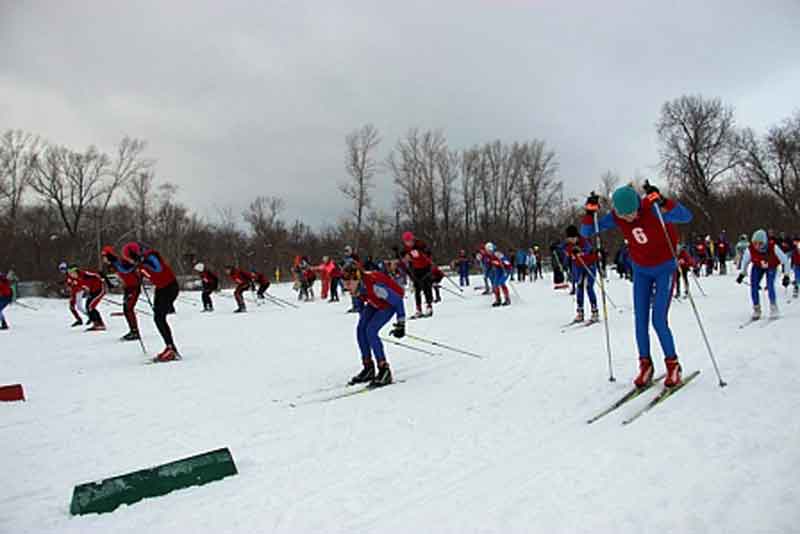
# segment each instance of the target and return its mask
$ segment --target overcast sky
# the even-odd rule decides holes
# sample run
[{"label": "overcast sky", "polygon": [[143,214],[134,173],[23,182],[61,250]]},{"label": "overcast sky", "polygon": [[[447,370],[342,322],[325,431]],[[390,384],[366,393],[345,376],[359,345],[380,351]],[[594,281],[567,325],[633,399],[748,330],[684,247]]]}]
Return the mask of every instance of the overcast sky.
[{"label": "overcast sky", "polygon": [[[659,157],[654,125],[662,103],[687,92],[719,97],[736,108],[738,123],[762,130],[800,107],[800,0],[584,1],[552,0],[304,1],[0,0],[0,130],[20,128],[78,149],[93,143],[110,151],[124,134],[148,140],[148,155],[157,159],[157,176],[180,185],[180,199],[201,214],[212,217],[217,206],[241,210],[256,195],[277,195],[286,199],[286,219],[299,218],[316,227],[336,220],[348,207],[335,186],[344,179],[344,138],[348,132],[370,121],[382,132],[381,159],[410,127],[442,129],[453,149],[487,141],[543,139],[557,152],[568,193],[584,194],[605,170],[651,176]],[[391,177],[382,174],[376,194],[376,206],[391,210]]]}]

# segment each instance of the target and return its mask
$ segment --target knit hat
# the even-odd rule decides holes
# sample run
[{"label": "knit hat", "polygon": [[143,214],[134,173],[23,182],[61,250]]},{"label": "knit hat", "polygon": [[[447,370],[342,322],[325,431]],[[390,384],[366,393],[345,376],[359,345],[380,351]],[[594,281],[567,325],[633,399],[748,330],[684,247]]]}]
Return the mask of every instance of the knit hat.
[{"label": "knit hat", "polygon": [[768,242],[766,230],[765,232],[763,229],[758,229],[753,233],[751,238],[751,242],[757,242],[766,244]]},{"label": "knit hat", "polygon": [[640,204],[640,199],[638,193],[630,186],[622,186],[615,191],[612,196],[612,202],[613,208],[617,215],[621,216],[634,214],[638,211]]},{"label": "knit hat", "polygon": [[407,231],[402,234],[402,238],[403,242],[410,242],[415,240],[414,234],[410,231]]},{"label": "knit hat", "polygon": [[569,238],[575,238],[579,237],[579,234],[578,229],[575,225],[571,225],[566,228],[566,237]]}]

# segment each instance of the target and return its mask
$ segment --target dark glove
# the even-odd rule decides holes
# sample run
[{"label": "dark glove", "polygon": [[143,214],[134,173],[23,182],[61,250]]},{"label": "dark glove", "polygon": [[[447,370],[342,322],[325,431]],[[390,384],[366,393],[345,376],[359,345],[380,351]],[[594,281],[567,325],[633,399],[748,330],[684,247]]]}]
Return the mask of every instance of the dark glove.
[{"label": "dark glove", "polygon": [[587,199],[585,206],[587,212],[592,214],[597,212],[599,209],[599,196],[595,192],[591,192],[591,193]]},{"label": "dark glove", "polygon": [[741,284],[743,281],[745,277],[745,275],[744,273],[740,273],[737,278],[736,280],[737,284]]},{"label": "dark glove", "polygon": [[577,256],[582,254],[582,251],[580,247],[578,246],[576,246],[572,248],[572,251],[573,255]]},{"label": "dark glove", "polygon": [[403,338],[405,335],[405,321],[401,320],[394,324],[393,328],[390,332],[390,335],[397,338]]},{"label": "dark glove", "polygon": [[666,202],[666,199],[661,195],[660,190],[656,187],[650,184],[649,181],[645,181],[643,186],[648,199],[662,207]]},{"label": "dark glove", "polygon": [[790,279],[788,275],[784,275],[782,281],[783,288],[784,287],[788,287],[790,284]]}]

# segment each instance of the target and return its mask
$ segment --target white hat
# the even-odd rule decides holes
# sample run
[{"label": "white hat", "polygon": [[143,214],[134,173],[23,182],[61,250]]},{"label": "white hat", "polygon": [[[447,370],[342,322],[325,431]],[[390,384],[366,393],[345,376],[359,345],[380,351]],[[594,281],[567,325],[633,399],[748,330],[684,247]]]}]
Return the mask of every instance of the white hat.
[{"label": "white hat", "polygon": [[488,242],[485,244],[485,248],[488,252],[492,253],[495,251],[495,247],[494,243],[490,242]]},{"label": "white hat", "polygon": [[203,272],[205,269],[205,265],[201,262],[194,265],[194,270],[198,272]]}]

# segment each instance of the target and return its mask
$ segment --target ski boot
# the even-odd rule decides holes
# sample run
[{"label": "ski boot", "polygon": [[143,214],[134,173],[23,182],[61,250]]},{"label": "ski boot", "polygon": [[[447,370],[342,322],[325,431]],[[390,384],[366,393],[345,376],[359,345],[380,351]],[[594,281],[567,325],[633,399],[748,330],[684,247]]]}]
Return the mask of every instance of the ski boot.
[{"label": "ski boot", "polygon": [[139,332],[135,330],[131,330],[131,331],[120,338],[123,341],[130,341],[139,340],[140,336]]},{"label": "ski boot", "polygon": [[236,310],[235,309],[233,313],[244,313],[247,311],[245,307],[244,306],[240,306]]},{"label": "ski boot", "polygon": [[104,331],[106,330],[106,326],[102,323],[95,323],[87,329],[86,328],[86,332],[100,331]]},{"label": "ski boot", "polygon": [[753,308],[752,317],[751,315],[751,320],[756,321],[760,319],[761,317],[761,309],[760,305],[754,305]]},{"label": "ski boot", "polygon": [[72,323],[71,326],[73,328],[84,325],[83,324],[83,321],[79,319],[78,319]]},{"label": "ski boot", "polygon": [[665,358],[666,372],[664,383],[664,387],[675,387],[681,383],[681,378],[682,370],[677,358],[676,356],[671,358]]},{"label": "ski boot", "polygon": [[639,358],[639,373],[634,381],[634,385],[639,388],[648,386],[652,381],[654,371],[652,361],[648,356],[648,358]]},{"label": "ski boot", "polygon": [[800,285],[796,282],[794,286],[793,293],[793,298],[797,299],[800,293]]},{"label": "ski boot", "polygon": [[348,385],[355,385],[355,384],[371,382],[375,377],[375,367],[371,359],[369,360],[363,360],[363,367],[361,371],[356,375],[352,377],[348,383]]},{"label": "ski boot", "polygon": [[502,304],[501,300],[498,298],[496,298],[492,305],[492,307],[500,307]]},{"label": "ski boot", "polygon": [[585,317],[583,309],[578,309],[575,318],[573,319],[573,323],[580,323],[584,321]]},{"label": "ski boot", "polygon": [[770,303],[770,313],[769,315],[771,319],[774,319],[779,317],[779,309],[777,303]]},{"label": "ski boot", "polygon": [[388,364],[384,362],[384,364],[378,368],[378,373],[374,377],[370,383],[368,387],[375,388],[385,386],[391,384],[393,381],[392,374],[390,368]]},{"label": "ski boot", "polygon": [[9,330],[9,326],[8,324],[4,319],[1,324],[0,322],[0,330]]},{"label": "ski boot", "polygon": [[431,304],[427,305],[426,309],[423,315],[423,317],[431,317],[433,314],[433,309],[431,305],[429,305]]},{"label": "ski boot", "polygon": [[502,306],[508,306],[512,303],[511,302],[509,297],[505,297],[507,298],[503,301]]},{"label": "ski boot", "polygon": [[599,322],[599,313],[597,309],[592,309],[591,312],[590,322],[594,323],[595,322]]},{"label": "ski boot", "polygon": [[154,363],[161,363],[179,360],[180,357],[175,348],[171,346],[167,346],[163,351],[156,356],[153,360]]}]

